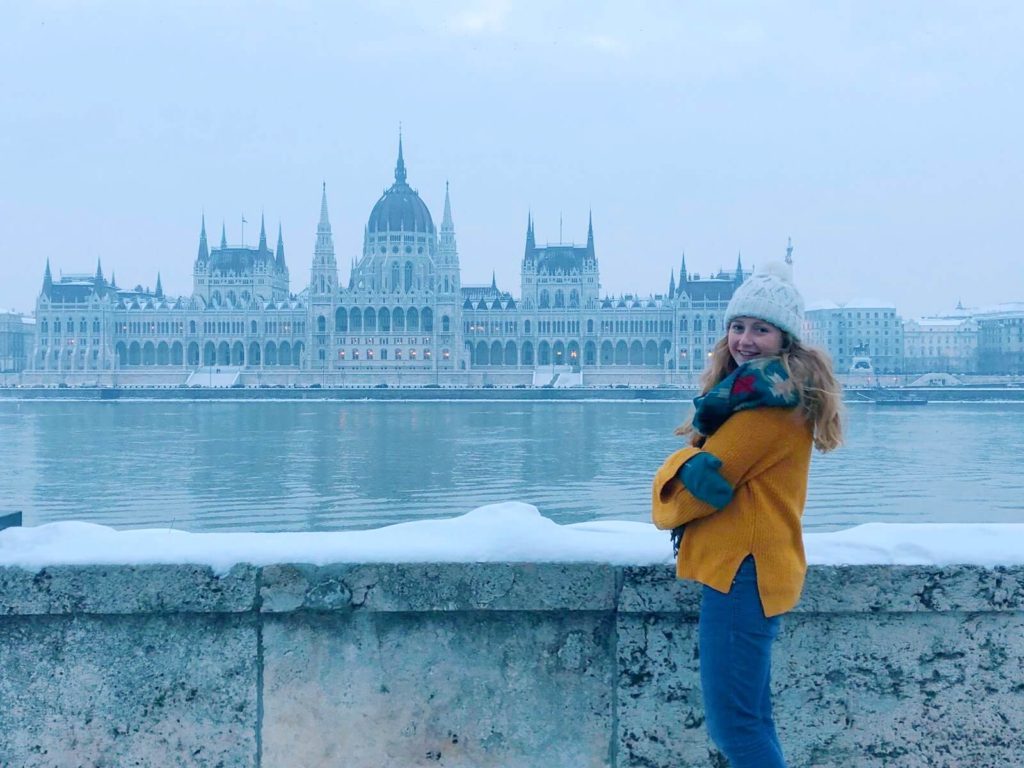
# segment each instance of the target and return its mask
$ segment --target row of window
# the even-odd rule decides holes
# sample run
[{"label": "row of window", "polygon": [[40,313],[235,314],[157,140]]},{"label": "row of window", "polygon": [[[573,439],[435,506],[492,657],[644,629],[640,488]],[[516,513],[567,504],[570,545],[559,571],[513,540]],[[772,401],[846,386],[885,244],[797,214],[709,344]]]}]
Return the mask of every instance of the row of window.
[{"label": "row of window", "polygon": [[[334,324],[334,332],[371,332],[379,330],[383,332],[398,331],[414,331],[433,332],[434,326],[434,315],[430,307],[419,310],[415,308],[404,309],[399,307],[394,309],[382,308],[378,309],[368,308],[362,310],[355,308],[348,310],[341,306],[335,311]],[[317,333],[326,333],[327,319],[321,315],[317,320]],[[450,332],[450,318],[445,314],[442,318],[442,332],[446,333]]]},{"label": "row of window", "polygon": [[[406,349],[396,348],[391,349],[383,348],[377,350],[370,348],[361,349],[353,348],[349,350],[343,349],[338,349],[338,361],[344,361],[348,360],[355,361],[365,360],[370,361],[378,360],[385,361],[391,359],[399,362],[405,359],[412,361],[420,359],[427,361],[432,360],[432,351],[428,347],[421,350],[413,348]],[[446,361],[450,359],[451,354],[449,349],[442,349],[441,358]]]}]

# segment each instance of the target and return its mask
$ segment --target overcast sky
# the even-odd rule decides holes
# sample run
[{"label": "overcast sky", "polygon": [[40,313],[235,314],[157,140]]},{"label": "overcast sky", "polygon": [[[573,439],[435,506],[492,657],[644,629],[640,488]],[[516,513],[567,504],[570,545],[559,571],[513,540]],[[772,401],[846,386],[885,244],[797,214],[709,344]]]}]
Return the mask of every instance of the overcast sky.
[{"label": "overcast sky", "polygon": [[47,256],[55,273],[94,272],[98,257],[121,286],[154,285],[159,270],[167,294],[189,294],[202,212],[214,245],[224,221],[231,242],[255,243],[262,210],[272,241],[281,222],[294,292],[306,287],[324,180],[342,281],[360,250],[368,213],[393,176],[400,122],[409,178],[440,224],[445,183],[449,181],[464,284],[489,282],[493,270],[501,287],[517,295],[527,213],[532,210],[539,243],[562,240],[585,242],[588,211],[592,212],[603,293],[663,293],[684,252],[691,272],[756,265],[784,257],[787,236],[793,237],[796,278],[808,301],[872,298],[893,301],[905,316],[1024,299],[1022,252],[1024,3],[1016,2],[547,2],[487,0],[476,2],[16,2],[0,0],[0,226],[3,234],[0,308],[33,309]]}]

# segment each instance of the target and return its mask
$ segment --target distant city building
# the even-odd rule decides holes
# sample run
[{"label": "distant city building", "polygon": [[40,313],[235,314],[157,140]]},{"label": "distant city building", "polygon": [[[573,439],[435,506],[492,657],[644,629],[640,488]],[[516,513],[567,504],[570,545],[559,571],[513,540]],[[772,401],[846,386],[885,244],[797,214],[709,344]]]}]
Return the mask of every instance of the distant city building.
[{"label": "distant city building", "polygon": [[34,343],[35,331],[35,319],[25,317],[19,313],[11,312],[0,313],[0,373],[18,373],[26,368],[29,356]]},{"label": "distant city building", "polygon": [[[158,273],[155,288],[122,288],[97,265],[95,273],[52,276],[48,259],[36,308],[37,325],[29,366],[36,382],[110,382],[132,373],[132,382],[183,383],[200,368],[237,369],[247,384],[273,381],[343,383],[407,376],[402,381],[462,382],[472,372],[498,376],[506,383],[538,380],[535,374],[565,370],[607,383],[638,373],[655,375],[655,380],[687,380],[701,371],[714,344],[724,331],[724,311],[735,289],[749,274],[738,257],[735,269],[703,276],[690,272],[683,257],[678,280],[672,270],[664,294],[602,296],[593,220],[588,223],[586,244],[537,242],[534,219],[528,216],[518,298],[497,285],[463,286],[448,188],[439,230],[427,207],[409,184],[400,140],[394,182],[371,209],[360,256],[352,261],[347,280],[340,280],[324,186],[308,285],[293,294],[280,225],[275,249],[269,249],[263,220],[257,246],[229,245],[223,227],[218,247],[210,249],[203,217],[190,297],[165,296]],[[877,345],[881,363],[888,366],[892,346],[901,343],[891,328],[859,319],[851,324]]]},{"label": "distant city building", "polygon": [[839,374],[848,372],[855,357],[869,357],[876,373],[902,373],[904,368],[903,326],[894,304],[872,300],[854,300],[844,304],[824,303],[810,304],[805,311],[804,329],[808,343],[825,349],[832,359],[834,368]]},{"label": "distant city building", "polygon": [[1010,303],[986,309],[976,315],[978,330],[978,369],[981,374],[1001,374],[1024,375],[1024,303]]},{"label": "distant city building", "polygon": [[904,350],[905,372],[911,374],[938,373],[971,374],[978,372],[979,324],[970,311],[960,306],[951,314],[907,320],[904,324]]}]

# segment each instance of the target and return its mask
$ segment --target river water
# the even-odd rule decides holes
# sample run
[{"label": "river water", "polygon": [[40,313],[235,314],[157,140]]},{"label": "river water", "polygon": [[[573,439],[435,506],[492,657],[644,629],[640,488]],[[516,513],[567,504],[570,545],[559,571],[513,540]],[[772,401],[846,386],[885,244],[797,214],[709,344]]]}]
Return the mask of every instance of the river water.
[{"label": "river water", "polygon": [[[0,401],[0,513],[22,509],[25,526],[72,519],[125,528],[169,526],[193,531],[311,531],[368,528],[411,520],[458,515],[485,504],[510,500],[529,502],[560,524],[595,519],[648,520],[651,475],[662,459],[681,444],[671,430],[686,414],[685,402],[495,402],[161,401],[78,402],[54,401]],[[931,403],[918,407],[847,406],[847,445],[832,454],[814,454],[805,520],[807,530],[830,530],[867,522],[1024,522],[1024,403]]]}]

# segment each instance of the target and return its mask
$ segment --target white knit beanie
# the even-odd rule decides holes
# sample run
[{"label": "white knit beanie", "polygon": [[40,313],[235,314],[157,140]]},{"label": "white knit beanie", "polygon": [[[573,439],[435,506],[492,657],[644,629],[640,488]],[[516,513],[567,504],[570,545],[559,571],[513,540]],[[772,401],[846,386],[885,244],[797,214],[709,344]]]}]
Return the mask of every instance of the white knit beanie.
[{"label": "white knit beanie", "polygon": [[795,339],[799,339],[802,325],[804,301],[794,285],[790,265],[780,262],[767,263],[763,271],[756,272],[736,289],[726,309],[726,326],[736,317],[752,317],[764,320],[787,332]]}]

